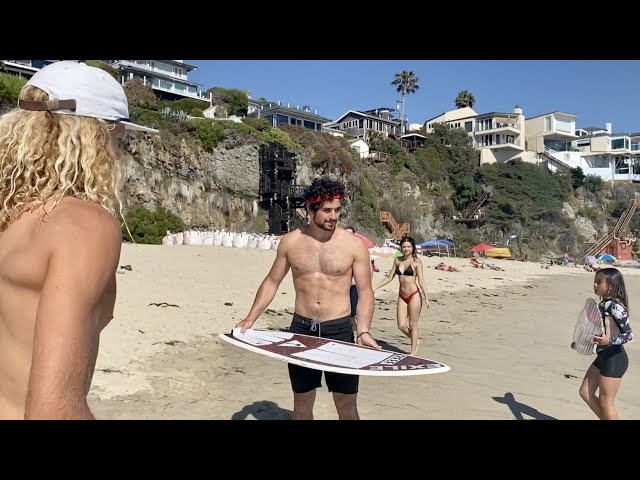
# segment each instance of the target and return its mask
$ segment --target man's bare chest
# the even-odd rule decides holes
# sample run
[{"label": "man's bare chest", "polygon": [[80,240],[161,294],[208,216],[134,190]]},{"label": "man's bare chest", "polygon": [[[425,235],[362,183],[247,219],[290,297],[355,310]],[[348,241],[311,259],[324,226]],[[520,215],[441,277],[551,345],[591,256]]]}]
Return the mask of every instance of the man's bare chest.
[{"label": "man's bare chest", "polygon": [[292,271],[296,274],[302,275],[303,274],[316,273],[335,276],[339,276],[351,272],[353,261],[353,257],[347,252],[333,245],[324,245],[320,246],[308,245],[299,245],[289,253],[288,258]]}]

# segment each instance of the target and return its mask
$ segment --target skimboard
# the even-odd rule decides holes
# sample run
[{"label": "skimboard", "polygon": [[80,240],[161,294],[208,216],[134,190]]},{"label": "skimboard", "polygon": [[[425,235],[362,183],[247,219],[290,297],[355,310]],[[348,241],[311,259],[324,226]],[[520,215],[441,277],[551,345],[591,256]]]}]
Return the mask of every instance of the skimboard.
[{"label": "skimboard", "polygon": [[378,376],[401,376],[434,374],[448,372],[450,367],[437,361],[388,350],[377,350],[347,342],[283,331],[249,329],[242,333],[239,328],[234,328],[231,333],[219,333],[219,339],[236,346],[281,361],[318,370],[355,375]]},{"label": "skimboard", "polygon": [[604,324],[597,304],[593,298],[588,298],[578,316],[574,327],[573,340],[570,347],[580,354],[585,355],[591,355],[595,353],[597,346],[593,341],[593,335],[601,335],[604,330]]}]

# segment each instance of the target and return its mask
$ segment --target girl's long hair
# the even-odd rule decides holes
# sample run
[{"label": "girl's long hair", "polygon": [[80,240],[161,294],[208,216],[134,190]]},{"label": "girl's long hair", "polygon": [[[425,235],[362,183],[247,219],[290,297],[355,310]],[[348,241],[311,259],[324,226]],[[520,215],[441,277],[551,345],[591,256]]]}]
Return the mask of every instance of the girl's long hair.
[{"label": "girl's long hair", "polygon": [[608,267],[600,270],[596,273],[596,277],[600,276],[602,278],[606,281],[610,288],[609,298],[619,301],[628,311],[629,307],[628,297],[623,276],[621,272],[616,268]]}]

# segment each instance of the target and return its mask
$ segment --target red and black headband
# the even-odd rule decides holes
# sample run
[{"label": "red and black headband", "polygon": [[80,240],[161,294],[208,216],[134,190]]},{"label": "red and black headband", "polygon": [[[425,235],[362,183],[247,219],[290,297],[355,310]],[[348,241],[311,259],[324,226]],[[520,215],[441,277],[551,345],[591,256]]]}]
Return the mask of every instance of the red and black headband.
[{"label": "red and black headband", "polygon": [[342,197],[341,194],[336,194],[334,195],[323,195],[313,196],[309,197],[306,201],[307,205],[324,202],[325,201],[330,201],[335,199],[339,199]]}]

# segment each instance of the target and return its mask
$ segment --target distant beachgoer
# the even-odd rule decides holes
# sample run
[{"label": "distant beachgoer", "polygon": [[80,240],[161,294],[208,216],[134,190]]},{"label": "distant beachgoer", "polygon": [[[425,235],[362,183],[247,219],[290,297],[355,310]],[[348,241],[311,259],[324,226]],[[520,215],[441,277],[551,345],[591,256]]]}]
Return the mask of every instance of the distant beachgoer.
[{"label": "distant beachgoer", "polygon": [[418,322],[424,300],[428,309],[430,305],[423,271],[422,263],[416,253],[415,240],[410,237],[404,237],[400,242],[402,256],[394,259],[393,265],[385,279],[374,288],[374,292],[389,283],[397,274],[399,279],[399,294],[397,310],[397,326],[411,341],[411,355],[416,355],[419,339]]},{"label": "distant beachgoer", "polygon": [[615,404],[615,398],[618,392],[622,379],[628,368],[628,357],[623,344],[633,341],[633,334],[629,321],[629,307],[628,298],[622,273],[617,268],[602,268],[595,274],[593,288],[594,293],[600,297],[599,309],[605,325],[609,324],[609,330],[605,329],[601,336],[593,336],[593,342],[597,344],[597,356],[594,362],[589,366],[579,390],[580,396],[600,419],[618,420],[618,414]]},{"label": "distant beachgoer", "polygon": [[[356,287],[354,278],[352,278],[350,289],[351,316],[355,319],[356,317],[358,298],[357,288]],[[344,229],[354,235],[356,231],[354,227],[348,227]]]},{"label": "distant beachgoer", "polygon": [[437,270],[455,272],[459,272],[459,270],[455,267],[447,265],[443,262],[439,262],[434,268]]},{"label": "distant beachgoer", "polygon": [[17,108],[0,117],[0,195],[2,201],[0,215],[0,419],[94,419],[86,399],[94,373],[101,332],[112,319],[116,295],[116,276],[122,241],[121,227],[116,218],[121,214],[118,193],[122,162],[118,157],[118,144],[128,129],[151,130],[128,123],[128,103],[122,86],[106,71],[77,62],[59,61],[46,66],[35,73],[20,91]]}]

